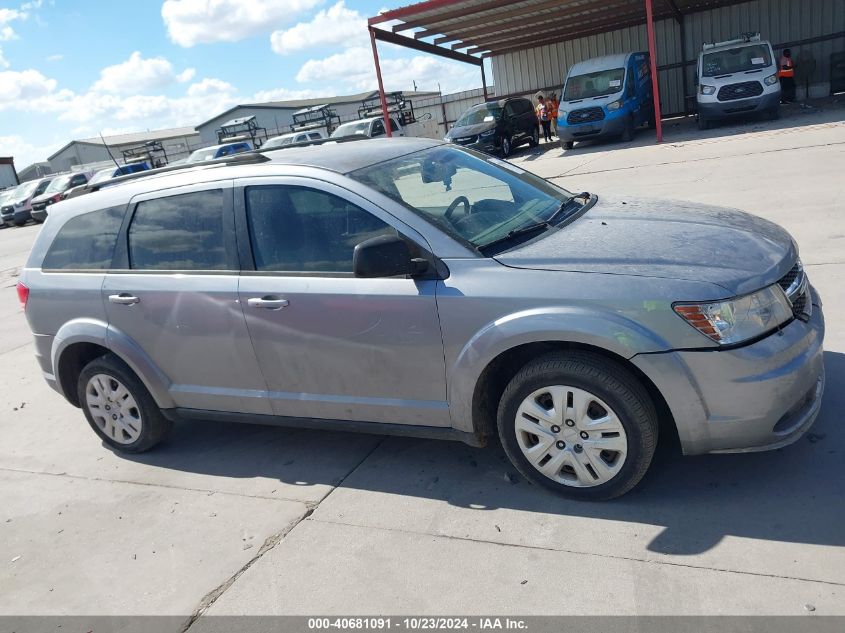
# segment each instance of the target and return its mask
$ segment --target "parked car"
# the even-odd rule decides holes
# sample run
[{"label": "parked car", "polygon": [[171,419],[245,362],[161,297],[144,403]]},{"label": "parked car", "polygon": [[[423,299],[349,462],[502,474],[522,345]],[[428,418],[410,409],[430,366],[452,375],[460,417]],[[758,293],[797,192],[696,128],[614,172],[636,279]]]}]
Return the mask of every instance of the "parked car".
[{"label": "parked car", "polygon": [[518,97],[489,102],[471,107],[458,120],[443,140],[491,154],[499,154],[503,157],[508,157],[513,149],[524,143],[535,148],[539,143],[539,124],[532,104],[529,99]]},{"label": "parked car", "polygon": [[[6,201],[10,198],[11,194],[15,187],[11,187],[7,189],[0,191],[0,209],[2,209]],[[2,219],[2,214],[0,214],[0,228],[4,228],[6,226],[6,222]]]},{"label": "parked car", "polygon": [[637,128],[644,125],[654,126],[654,107],[649,54],[642,52],[603,56],[576,63],[570,68],[562,91],[557,122],[558,136],[563,149],[572,149],[575,142],[610,137],[620,137],[626,142],[632,140]]},{"label": "parked car", "polygon": [[51,205],[65,198],[67,191],[74,187],[87,184],[90,173],[81,172],[58,176],[51,182],[41,195],[32,199],[32,209],[31,213],[33,220],[40,223],[44,221],[48,214],[47,208]]},{"label": "parked car", "polygon": [[325,139],[326,135],[320,130],[313,130],[306,132],[299,132],[286,134],[268,139],[261,147],[262,150],[276,149],[291,145],[293,144]]},{"label": "parked car", "polygon": [[[342,124],[332,132],[330,138],[340,138],[354,136],[362,136],[372,138],[378,138],[386,135],[383,116],[378,116],[354,121]],[[395,137],[401,137],[405,136],[404,130],[396,118],[391,116],[389,117],[392,135]]]},{"label": "parked car", "polygon": [[778,225],[741,212],[701,205],[571,193],[512,164],[425,138],[299,147],[206,171],[188,168],[103,188],[98,194],[63,202],[63,212],[42,228],[16,287],[35,338],[36,356],[47,382],[82,412],[101,441],[117,451],[138,452],[153,448],[179,420],[227,420],[452,439],[479,446],[496,433],[516,468],[535,483],[574,498],[605,499],[628,492],[648,470],[659,435],[674,425],[684,454],[780,448],[798,439],[818,416],[824,386],[822,307],[800,262],[795,241]]},{"label": "parked car", "polygon": [[197,163],[215,159],[234,154],[250,151],[254,148],[247,142],[236,142],[234,143],[229,143],[212,146],[196,150],[190,154],[186,162],[189,163]]},{"label": "parked car", "polygon": [[696,95],[699,128],[705,130],[715,121],[751,113],[764,113],[774,120],[780,116],[781,88],[778,75],[778,63],[769,42],[761,40],[759,34],[748,34],[730,41],[704,45],[698,59],[696,77],[697,88]]},{"label": "parked car", "polygon": [[0,216],[5,223],[17,226],[22,226],[31,218],[32,202],[33,198],[40,196],[46,189],[49,185],[53,177],[51,176],[38,180],[30,181],[23,183],[12,190],[3,206],[0,209]]},{"label": "parked car", "polygon": [[64,195],[64,199],[74,198],[97,190],[102,183],[117,177],[140,172],[147,171],[151,169],[147,162],[137,162],[103,169],[95,173],[86,183],[79,185],[67,190]]}]

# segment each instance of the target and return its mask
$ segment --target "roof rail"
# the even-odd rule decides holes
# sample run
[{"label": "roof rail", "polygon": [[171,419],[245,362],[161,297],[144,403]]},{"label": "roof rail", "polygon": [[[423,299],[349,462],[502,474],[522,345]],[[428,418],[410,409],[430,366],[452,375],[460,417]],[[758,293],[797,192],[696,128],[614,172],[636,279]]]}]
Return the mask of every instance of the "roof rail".
[{"label": "roof rail", "polygon": [[146,177],[202,167],[247,164],[257,164],[267,162],[272,159],[254,152],[250,151],[201,162],[185,163],[140,171],[113,178],[84,188],[91,192],[97,191],[105,187],[116,185]]},{"label": "roof rail", "polygon": [[[315,145],[332,144],[351,142],[357,141],[370,140],[370,137],[362,135],[351,135],[349,136],[331,138],[333,137],[310,140],[292,143],[282,146],[268,148],[262,147],[254,150],[248,153],[261,155],[265,152],[281,150],[285,149]],[[265,157],[267,161],[271,159]]]},{"label": "roof rail", "polygon": [[709,50],[713,48],[735,44],[740,44],[761,41],[761,36],[759,32],[747,32],[739,34],[735,39],[719,42],[714,42],[710,43],[706,42],[702,45],[702,50]]}]

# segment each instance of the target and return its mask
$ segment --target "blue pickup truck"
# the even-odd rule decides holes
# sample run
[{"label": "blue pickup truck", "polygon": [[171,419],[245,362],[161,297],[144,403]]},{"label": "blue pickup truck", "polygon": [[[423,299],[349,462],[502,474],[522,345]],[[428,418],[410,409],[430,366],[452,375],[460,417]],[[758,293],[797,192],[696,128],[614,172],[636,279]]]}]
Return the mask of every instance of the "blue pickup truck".
[{"label": "blue pickup truck", "polygon": [[654,127],[654,109],[649,56],[645,51],[599,57],[577,63],[570,68],[562,91],[557,122],[558,135],[563,149],[572,149],[576,141],[620,136],[626,141],[630,141],[638,127],[645,125]]}]

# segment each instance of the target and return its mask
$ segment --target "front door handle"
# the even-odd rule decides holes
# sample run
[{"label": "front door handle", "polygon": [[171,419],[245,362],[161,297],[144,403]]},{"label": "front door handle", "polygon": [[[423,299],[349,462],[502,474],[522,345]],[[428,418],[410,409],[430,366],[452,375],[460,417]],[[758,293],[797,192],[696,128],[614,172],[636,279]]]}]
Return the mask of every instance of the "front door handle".
[{"label": "front door handle", "polygon": [[285,299],[281,299],[273,296],[266,296],[259,298],[249,298],[247,301],[248,306],[257,308],[261,308],[273,310],[278,310],[289,305],[289,301]]},{"label": "front door handle", "polygon": [[133,305],[139,303],[140,299],[127,293],[119,293],[121,294],[109,295],[108,299],[110,303],[121,305]]}]

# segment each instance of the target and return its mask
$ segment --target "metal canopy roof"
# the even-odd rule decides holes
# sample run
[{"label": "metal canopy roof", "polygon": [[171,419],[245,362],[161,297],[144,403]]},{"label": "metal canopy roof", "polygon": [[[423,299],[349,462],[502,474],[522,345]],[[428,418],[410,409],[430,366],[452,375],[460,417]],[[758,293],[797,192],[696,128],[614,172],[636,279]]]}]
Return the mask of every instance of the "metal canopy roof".
[{"label": "metal canopy roof", "polygon": [[[377,39],[476,64],[483,58],[646,23],[646,13],[643,0],[429,0],[387,11],[369,20],[369,26],[395,21],[390,30],[376,29]],[[742,2],[748,0],[654,0],[654,20],[674,18],[680,21],[685,14]],[[413,33],[397,34],[413,29]]]}]

